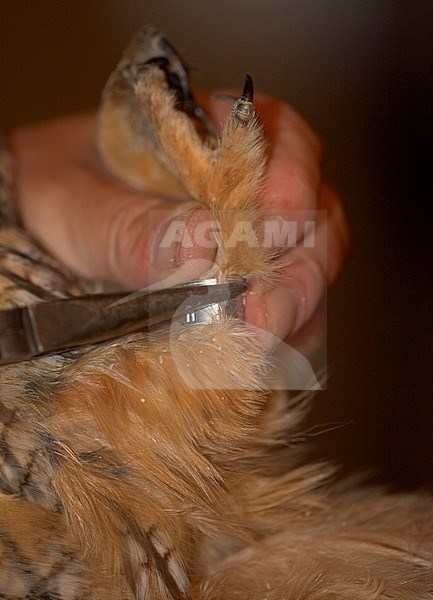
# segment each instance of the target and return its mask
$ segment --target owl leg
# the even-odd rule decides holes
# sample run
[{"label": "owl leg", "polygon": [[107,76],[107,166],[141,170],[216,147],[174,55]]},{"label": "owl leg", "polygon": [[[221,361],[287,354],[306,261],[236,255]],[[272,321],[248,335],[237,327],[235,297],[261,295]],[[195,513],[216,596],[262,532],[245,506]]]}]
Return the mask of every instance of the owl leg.
[{"label": "owl leg", "polygon": [[[213,137],[209,123],[204,113],[196,104],[190,88],[187,67],[176,51],[161,33],[151,27],[145,27],[134,38],[108,81],[103,94],[99,115],[98,140],[100,154],[111,171],[125,181],[141,189],[181,199],[189,196],[188,192],[173,165],[167,160],[156,123],[164,118],[166,128],[174,138],[178,139],[179,122],[189,126],[188,140],[198,130],[202,138],[211,141]],[[201,141],[194,139],[189,143],[201,147]],[[178,148],[178,153],[183,155],[185,148]]]}]

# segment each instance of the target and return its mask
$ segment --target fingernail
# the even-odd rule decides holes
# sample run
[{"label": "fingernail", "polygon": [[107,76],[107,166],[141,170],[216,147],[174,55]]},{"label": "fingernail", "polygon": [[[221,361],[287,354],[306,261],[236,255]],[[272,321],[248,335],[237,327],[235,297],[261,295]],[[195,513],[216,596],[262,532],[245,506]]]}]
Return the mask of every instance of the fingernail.
[{"label": "fingernail", "polygon": [[154,266],[161,271],[174,269],[179,266],[179,254],[180,242],[185,232],[186,227],[191,211],[187,211],[176,216],[163,224],[155,240],[152,257]]},{"label": "fingernail", "polygon": [[160,271],[171,271],[181,267],[191,260],[204,258],[211,260],[215,257],[217,244],[212,229],[212,224],[209,211],[199,208],[194,208],[179,214],[164,224],[155,241],[153,256],[155,267]]}]

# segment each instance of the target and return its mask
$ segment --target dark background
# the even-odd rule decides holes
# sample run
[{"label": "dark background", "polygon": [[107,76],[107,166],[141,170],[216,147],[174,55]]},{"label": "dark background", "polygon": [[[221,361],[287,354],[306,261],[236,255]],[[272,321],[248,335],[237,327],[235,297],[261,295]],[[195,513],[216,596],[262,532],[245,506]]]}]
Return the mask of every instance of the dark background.
[{"label": "dark background", "polygon": [[319,132],[326,145],[326,176],[344,196],[353,234],[353,249],[342,276],[328,297],[328,360],[330,377],[327,390],[318,394],[312,419],[318,423],[341,422],[349,424],[316,440],[326,456],[337,456],[347,470],[367,467],[377,473],[377,478],[398,487],[432,486],[432,400],[431,395],[432,343],[430,225],[427,200],[431,200],[431,145],[433,2],[388,0],[195,0],[173,1],[149,0],[0,0],[0,122],[7,128],[73,111],[95,107],[105,80],[131,35],[142,25],[150,22],[164,30],[190,63],[199,67],[194,80],[199,87],[240,87],[245,72],[252,72],[257,88],[280,97],[295,105]]}]

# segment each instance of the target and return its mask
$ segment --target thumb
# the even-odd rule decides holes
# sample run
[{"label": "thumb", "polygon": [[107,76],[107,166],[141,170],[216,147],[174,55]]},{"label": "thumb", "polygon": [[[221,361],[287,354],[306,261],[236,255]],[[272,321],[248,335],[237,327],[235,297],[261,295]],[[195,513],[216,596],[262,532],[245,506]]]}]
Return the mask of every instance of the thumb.
[{"label": "thumb", "polygon": [[129,289],[136,289],[169,278],[170,285],[197,278],[210,268],[216,252],[216,242],[209,230],[210,214],[194,202],[183,202],[153,197],[125,186],[105,171],[100,164],[94,144],[95,128],[95,115],[78,115],[16,130],[11,139],[15,160],[15,187],[19,212],[25,228],[44,246],[65,265],[82,277],[112,281]]},{"label": "thumb", "polygon": [[164,281],[164,286],[172,285],[196,279],[212,267],[217,245],[211,229],[211,214],[195,202],[177,203],[167,200],[141,198],[125,204],[110,217],[106,238],[106,246],[105,265],[100,266],[106,269],[108,278],[130,288],[138,288]]}]

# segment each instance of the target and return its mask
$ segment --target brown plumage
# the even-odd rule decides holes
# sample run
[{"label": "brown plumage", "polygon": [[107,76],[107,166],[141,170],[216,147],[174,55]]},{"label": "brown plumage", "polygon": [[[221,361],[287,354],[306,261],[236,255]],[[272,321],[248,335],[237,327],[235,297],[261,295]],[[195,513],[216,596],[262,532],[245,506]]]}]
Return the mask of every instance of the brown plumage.
[{"label": "brown plumage", "polygon": [[[248,326],[223,313],[216,322],[135,335],[87,349],[0,368],[0,599],[99,600],[217,599],[274,600],[426,600],[433,597],[433,503],[422,495],[386,495],[379,490],[359,490],[331,482],[335,470],[328,464],[306,464],[290,442],[299,430],[309,399],[305,396],[288,399],[282,392],[272,393],[265,386],[270,361]],[[184,64],[163,36],[151,28],[145,28],[133,41],[107,84],[100,113],[99,144],[102,158],[115,174],[138,187],[199,200],[219,221],[217,262],[207,274],[222,281],[233,274],[275,278],[279,266],[269,250],[233,241],[240,218],[258,231],[261,222],[260,197],[266,160],[266,140],[248,95],[236,102],[221,135],[217,138],[191,95]],[[0,283],[2,308],[80,293],[81,285],[35,245],[18,226],[9,197],[10,163],[2,148],[2,186],[0,192]]]}]

